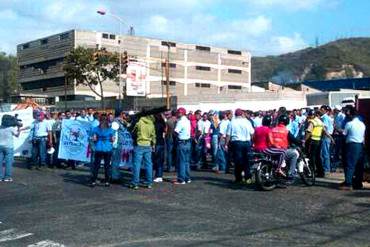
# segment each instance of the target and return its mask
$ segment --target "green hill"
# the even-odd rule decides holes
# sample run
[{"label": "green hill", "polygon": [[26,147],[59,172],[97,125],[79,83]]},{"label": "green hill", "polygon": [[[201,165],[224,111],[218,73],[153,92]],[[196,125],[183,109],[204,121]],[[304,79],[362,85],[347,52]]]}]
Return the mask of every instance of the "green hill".
[{"label": "green hill", "polygon": [[283,84],[299,81],[308,80],[317,80],[343,78],[362,77],[370,77],[370,38],[351,38],[339,40],[314,48],[310,48],[278,56],[256,57],[252,57],[252,81],[272,81]]}]

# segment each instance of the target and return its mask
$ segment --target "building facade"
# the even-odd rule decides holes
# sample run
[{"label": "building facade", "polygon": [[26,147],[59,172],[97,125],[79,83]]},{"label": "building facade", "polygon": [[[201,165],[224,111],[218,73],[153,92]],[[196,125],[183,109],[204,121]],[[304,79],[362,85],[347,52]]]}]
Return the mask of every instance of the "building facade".
[{"label": "building facade", "polygon": [[[251,54],[246,51],[239,51],[222,48],[190,44],[178,43],[170,41],[133,36],[120,36],[113,34],[89,31],[72,30],[58,34],[21,44],[16,47],[20,70],[19,81],[22,88],[22,93],[44,95],[56,100],[62,100],[66,94],[68,100],[84,100],[96,98],[88,87],[71,85],[67,87],[65,83],[63,68],[64,59],[71,50],[80,46],[88,48],[104,48],[109,51],[114,52],[127,51],[129,58],[145,63],[147,68],[146,95],[151,98],[163,97],[166,87],[164,62],[169,58],[170,76],[170,94],[182,97],[205,95],[219,95],[249,92],[251,87]],[[118,97],[118,85],[114,82],[104,82],[104,96],[109,97]]]}]

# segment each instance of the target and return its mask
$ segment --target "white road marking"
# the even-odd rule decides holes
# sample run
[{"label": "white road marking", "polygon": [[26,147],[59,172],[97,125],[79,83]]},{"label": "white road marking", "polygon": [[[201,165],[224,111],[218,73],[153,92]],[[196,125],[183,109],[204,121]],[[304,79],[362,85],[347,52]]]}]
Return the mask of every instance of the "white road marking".
[{"label": "white road marking", "polygon": [[17,232],[16,229],[10,229],[6,230],[0,231],[0,243],[3,242],[11,241],[27,237],[33,235],[32,233],[25,233]]},{"label": "white road marking", "polygon": [[28,247],[66,247],[62,244],[60,244],[49,240],[45,240],[34,244],[28,245]]}]

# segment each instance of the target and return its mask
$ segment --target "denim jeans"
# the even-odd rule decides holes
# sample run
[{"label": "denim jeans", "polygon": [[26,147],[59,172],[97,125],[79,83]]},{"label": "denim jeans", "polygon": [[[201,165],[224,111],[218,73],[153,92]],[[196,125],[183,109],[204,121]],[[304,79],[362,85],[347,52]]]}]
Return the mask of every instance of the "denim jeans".
[{"label": "denim jeans", "polygon": [[331,154],[330,150],[331,144],[331,140],[327,137],[323,137],[321,145],[321,150],[320,155],[324,172],[330,172],[331,168],[330,160],[331,160],[330,154]]},{"label": "denim jeans", "polygon": [[[346,166],[344,170],[345,172],[345,184],[349,186],[354,185],[361,185],[362,183],[364,167],[363,156],[363,144],[361,143],[347,143],[346,146]],[[353,178],[355,175],[355,179]]]},{"label": "denim jeans", "polygon": [[337,168],[338,164],[342,163],[342,167],[345,162],[341,161],[345,155],[343,155],[343,150],[344,150],[343,146],[345,145],[344,140],[344,136],[342,135],[334,135],[335,144],[334,149],[334,156],[332,166],[332,170],[334,170]]},{"label": "denim jeans", "polygon": [[178,141],[177,148],[177,166],[178,164],[177,171],[177,178],[178,182],[186,182],[190,180],[190,166],[191,146],[191,142],[190,140],[188,141]]},{"label": "denim jeans", "polygon": [[44,138],[40,138],[36,139],[33,141],[32,154],[32,159],[35,165],[44,166],[46,166],[47,150],[47,146],[46,141],[47,143],[47,139],[46,137]]},{"label": "denim jeans", "polygon": [[121,149],[119,148],[114,148],[112,154],[112,160],[111,171],[112,180],[120,180],[121,178],[121,173],[119,168],[121,161]]},{"label": "denim jeans", "polygon": [[235,169],[234,173],[236,182],[241,182],[242,180],[242,172],[244,171],[245,180],[251,178],[250,168],[249,161],[249,156],[251,149],[251,143],[248,141],[233,141],[231,142],[232,154],[234,159],[235,165]]},{"label": "denim jeans", "polygon": [[225,140],[221,140],[219,145],[218,146],[217,157],[216,161],[218,170],[224,172],[226,171],[227,162],[228,158],[228,153],[225,149]]},{"label": "denim jeans", "polygon": [[[12,169],[14,158],[14,149],[9,147],[1,146],[0,147],[0,180],[5,179],[11,178],[12,176]],[[3,173],[3,162],[5,165],[5,173]]]},{"label": "denim jeans", "polygon": [[92,181],[95,182],[98,176],[99,169],[101,165],[101,161],[104,160],[104,164],[105,180],[106,182],[110,182],[111,178],[111,172],[110,170],[111,166],[110,161],[111,163],[112,152],[104,152],[96,151],[95,154],[94,164],[92,168]]},{"label": "denim jeans", "polygon": [[164,145],[157,145],[155,148],[155,152],[153,156],[153,163],[155,170],[155,177],[160,178],[164,177],[163,176],[164,162]]},{"label": "denim jeans", "polygon": [[295,176],[296,174],[297,162],[299,155],[298,151],[295,149],[291,149],[293,148],[286,150],[286,159],[287,163],[289,166],[289,170],[288,175],[291,176]]},{"label": "denim jeans", "polygon": [[219,137],[218,135],[212,135],[211,143],[212,151],[212,159],[215,164],[217,161],[217,154],[219,146],[218,144],[219,140],[218,141]]},{"label": "denim jeans", "polygon": [[167,166],[166,170],[170,172],[173,168],[173,157],[174,143],[173,138],[167,138],[165,139],[166,149],[166,162]]},{"label": "denim jeans", "polygon": [[139,145],[134,148],[133,162],[132,171],[132,177],[131,184],[135,186],[139,185],[140,181],[140,172],[142,163],[144,164],[145,174],[145,184],[147,185],[151,185],[153,181],[152,174],[153,170],[152,157],[152,150],[151,146],[139,146]]}]

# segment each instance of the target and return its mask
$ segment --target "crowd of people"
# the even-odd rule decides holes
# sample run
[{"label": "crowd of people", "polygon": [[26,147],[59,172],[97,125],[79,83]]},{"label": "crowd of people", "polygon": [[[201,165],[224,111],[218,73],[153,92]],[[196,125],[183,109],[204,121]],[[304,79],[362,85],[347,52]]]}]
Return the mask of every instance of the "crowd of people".
[{"label": "crowd of people", "polygon": [[[311,163],[315,166],[318,178],[328,176],[340,166],[344,168],[345,180],[339,188],[344,190],[361,189],[364,169],[364,139],[366,126],[354,107],[350,106],[344,108],[337,106],[333,109],[324,105],[316,109],[299,109],[288,111],[283,107],[277,110],[255,112],[247,110],[238,109],[234,111],[216,111],[202,112],[198,110],[194,112],[181,108],[174,111],[163,112],[151,115],[137,115],[126,112],[107,113],[97,112],[91,109],[74,112],[69,111],[53,113],[43,110],[34,111],[34,124],[25,128],[0,126],[0,164],[5,164],[0,170],[0,181],[12,182],[13,136],[18,136],[21,131],[29,127],[32,143],[32,159],[28,164],[28,169],[56,168],[74,168],[82,163],[71,160],[62,160],[57,157],[62,128],[62,120],[67,119],[90,122],[91,126],[90,137],[92,158],[89,164],[91,171],[90,186],[96,186],[100,167],[104,164],[104,185],[109,186],[111,182],[122,182],[121,162],[130,163],[131,179],[130,188],[137,189],[141,186],[152,189],[152,184],[164,182],[163,177],[164,172],[176,172],[177,178],[172,182],[177,185],[191,184],[191,170],[205,169],[218,173],[229,173],[233,170],[235,183],[246,184],[251,183],[250,158],[252,151],[264,153],[276,161],[278,175],[294,181],[296,174],[295,170],[298,154],[295,147],[300,146],[304,148]],[[289,166],[287,174],[280,167]]]}]

